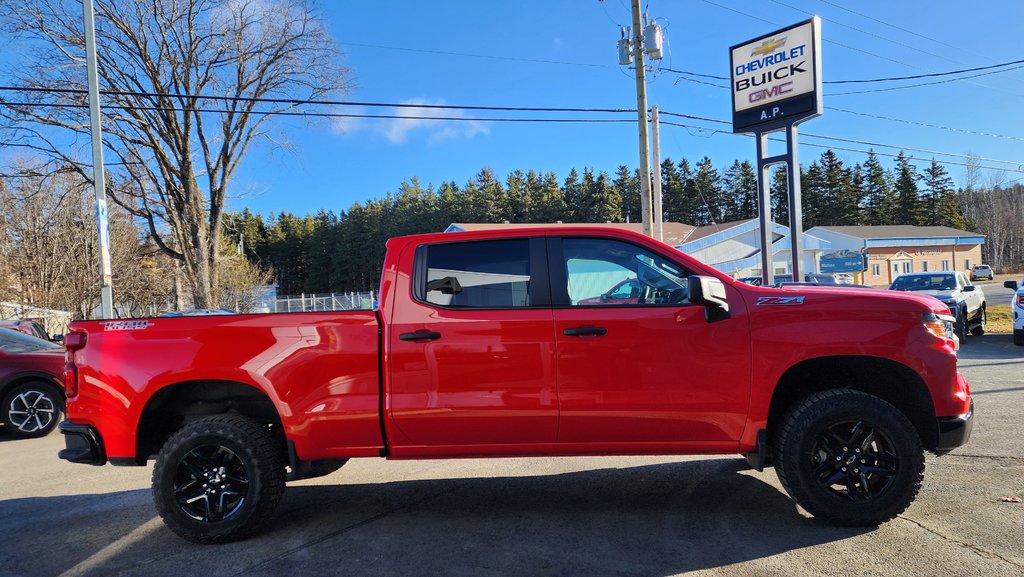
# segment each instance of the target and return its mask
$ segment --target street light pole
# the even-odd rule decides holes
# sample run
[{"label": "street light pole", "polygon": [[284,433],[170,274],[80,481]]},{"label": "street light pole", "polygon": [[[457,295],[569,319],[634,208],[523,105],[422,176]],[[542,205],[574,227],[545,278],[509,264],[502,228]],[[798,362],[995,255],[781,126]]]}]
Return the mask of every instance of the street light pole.
[{"label": "street light pole", "polygon": [[640,0],[632,0],[633,52],[635,60],[635,72],[637,96],[637,105],[639,137],[641,204],[643,232],[646,236],[653,236],[653,221],[650,168],[646,85],[645,74],[645,59]]},{"label": "street light pole", "polygon": [[105,319],[113,319],[112,288],[112,272],[109,245],[108,220],[104,173],[96,56],[93,0],[83,0],[83,14],[86,42],[86,52],[93,160],[93,182],[96,200],[96,211],[99,257],[101,304],[101,316]]}]

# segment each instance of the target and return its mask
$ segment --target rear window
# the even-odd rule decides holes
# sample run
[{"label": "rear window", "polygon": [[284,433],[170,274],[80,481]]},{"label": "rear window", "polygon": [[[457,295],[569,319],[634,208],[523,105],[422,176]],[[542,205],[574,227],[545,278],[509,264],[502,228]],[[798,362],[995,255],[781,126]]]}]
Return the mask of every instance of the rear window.
[{"label": "rear window", "polygon": [[417,296],[431,304],[448,307],[463,308],[510,308],[531,306],[530,287],[530,240],[518,239],[441,244],[426,247],[426,275],[417,291]]},{"label": "rear window", "polygon": [[10,354],[33,352],[45,350],[60,350],[62,347],[53,343],[21,333],[11,329],[4,328],[0,328],[0,351]]}]

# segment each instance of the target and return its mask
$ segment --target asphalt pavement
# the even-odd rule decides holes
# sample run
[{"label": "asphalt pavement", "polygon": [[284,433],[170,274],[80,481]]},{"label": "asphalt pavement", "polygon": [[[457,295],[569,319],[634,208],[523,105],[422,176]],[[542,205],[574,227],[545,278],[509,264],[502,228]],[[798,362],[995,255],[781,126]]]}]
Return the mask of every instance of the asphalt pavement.
[{"label": "asphalt pavement", "polygon": [[389,462],[378,459],[356,459],[328,477],[290,484],[270,530],[244,542],[217,546],[195,546],[174,536],[156,516],[149,489],[151,468],[94,467],[64,463],[55,457],[63,442],[59,434],[36,440],[15,440],[0,431],[0,577],[142,576],[419,575],[576,575],[899,576],[1024,576],[1024,504],[1011,501],[1024,495],[1024,347],[1015,347],[1006,333],[969,338],[960,351],[961,367],[973,386],[977,418],[970,443],[945,457],[928,456],[925,482],[917,501],[900,517],[877,528],[837,528],[813,520],[784,494],[773,470],[751,472],[740,457],[666,458],[558,458]]}]

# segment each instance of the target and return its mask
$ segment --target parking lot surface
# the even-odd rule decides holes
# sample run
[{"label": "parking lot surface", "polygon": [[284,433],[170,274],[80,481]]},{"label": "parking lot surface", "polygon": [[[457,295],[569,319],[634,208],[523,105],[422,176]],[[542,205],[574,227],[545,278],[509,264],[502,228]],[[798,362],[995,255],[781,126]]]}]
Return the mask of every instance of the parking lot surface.
[{"label": "parking lot surface", "polygon": [[879,528],[836,528],[811,519],[784,494],[773,470],[750,471],[739,456],[695,458],[564,458],[395,462],[373,459],[355,460],[328,477],[290,484],[270,530],[243,542],[217,546],[195,546],[172,535],[156,515],[149,491],[151,468],[91,467],[64,463],[55,456],[64,443],[59,434],[35,440],[15,440],[0,430],[0,577],[143,575],[147,576],[412,575],[784,575],[989,576],[1024,575],[1024,504],[1012,501],[1024,494],[1024,347],[1015,347],[1006,333],[967,339],[959,360],[975,394],[976,420],[971,443],[944,457],[929,456],[922,493],[906,513]]}]

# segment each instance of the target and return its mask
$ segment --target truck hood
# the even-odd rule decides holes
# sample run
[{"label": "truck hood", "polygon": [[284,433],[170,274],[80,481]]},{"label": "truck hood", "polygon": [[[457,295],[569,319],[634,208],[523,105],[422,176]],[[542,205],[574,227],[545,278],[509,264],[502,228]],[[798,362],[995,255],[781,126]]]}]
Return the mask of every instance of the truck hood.
[{"label": "truck hood", "polygon": [[960,294],[958,290],[932,290],[930,291],[891,291],[894,292],[910,293],[915,294],[928,295],[943,301],[947,300],[956,299]]},{"label": "truck hood", "polygon": [[825,302],[835,303],[836,306],[849,306],[858,310],[874,309],[879,310],[914,310],[922,312],[930,311],[939,314],[949,314],[949,307],[942,302],[943,297],[939,296],[944,294],[947,299],[952,295],[951,291],[896,291],[883,289],[837,286],[785,286],[779,289],[759,289],[758,296],[762,292],[785,296],[805,296],[805,301],[809,304],[816,301],[821,304]]}]

